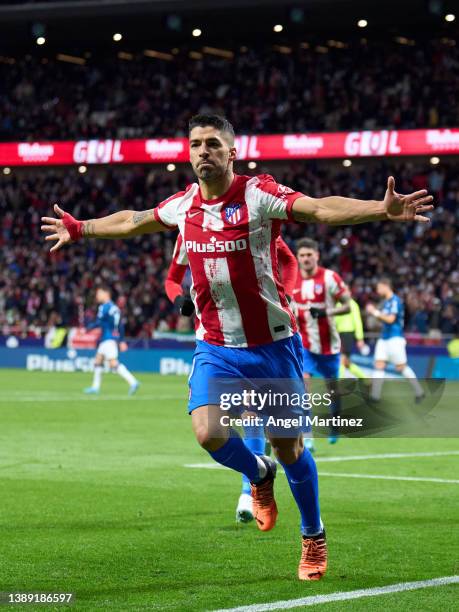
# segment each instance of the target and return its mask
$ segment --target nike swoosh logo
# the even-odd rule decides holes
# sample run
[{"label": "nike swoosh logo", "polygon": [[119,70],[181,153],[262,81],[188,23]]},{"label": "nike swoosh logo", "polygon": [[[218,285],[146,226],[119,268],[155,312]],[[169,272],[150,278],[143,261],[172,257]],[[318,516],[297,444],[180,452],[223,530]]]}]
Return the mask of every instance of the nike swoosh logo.
[{"label": "nike swoosh logo", "polygon": [[199,214],[202,211],[196,211],[198,212],[190,213],[188,214],[188,218],[192,218]]}]

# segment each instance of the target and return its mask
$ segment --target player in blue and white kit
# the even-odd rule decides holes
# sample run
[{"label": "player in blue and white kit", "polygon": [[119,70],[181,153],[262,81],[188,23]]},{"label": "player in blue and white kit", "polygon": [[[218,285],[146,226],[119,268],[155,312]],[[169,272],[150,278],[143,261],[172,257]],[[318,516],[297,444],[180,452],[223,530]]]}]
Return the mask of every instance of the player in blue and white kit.
[{"label": "player in blue and white kit", "polygon": [[407,363],[406,342],[403,332],[404,324],[404,305],[401,299],[394,294],[391,279],[384,277],[379,280],[376,287],[377,294],[384,299],[381,309],[376,308],[373,304],[367,304],[367,312],[382,322],[381,337],[377,340],[374,357],[374,372],[370,397],[375,401],[380,401],[384,379],[384,373],[387,363],[393,364],[398,372],[409,381],[415,393],[415,402],[420,403],[425,395],[415,373]]},{"label": "player in blue and white kit", "polygon": [[102,332],[96,354],[94,365],[94,374],[92,386],[85,389],[84,392],[88,394],[99,394],[104,362],[107,361],[111,371],[120,375],[129,385],[129,395],[133,395],[139,387],[139,383],[123,364],[119,363],[118,358],[118,344],[122,350],[126,350],[127,346],[123,341],[124,333],[124,328],[121,318],[121,313],[119,307],[112,301],[111,290],[106,287],[99,287],[96,293],[96,301],[99,305],[97,316],[95,320],[87,325],[87,329],[101,328]]}]

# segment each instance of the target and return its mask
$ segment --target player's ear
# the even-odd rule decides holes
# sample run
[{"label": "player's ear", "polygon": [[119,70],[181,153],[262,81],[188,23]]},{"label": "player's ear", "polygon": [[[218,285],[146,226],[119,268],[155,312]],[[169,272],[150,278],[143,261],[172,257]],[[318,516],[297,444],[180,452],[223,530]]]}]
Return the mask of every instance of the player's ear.
[{"label": "player's ear", "polygon": [[231,146],[229,150],[229,161],[234,162],[237,158],[237,151],[235,147],[236,146]]}]

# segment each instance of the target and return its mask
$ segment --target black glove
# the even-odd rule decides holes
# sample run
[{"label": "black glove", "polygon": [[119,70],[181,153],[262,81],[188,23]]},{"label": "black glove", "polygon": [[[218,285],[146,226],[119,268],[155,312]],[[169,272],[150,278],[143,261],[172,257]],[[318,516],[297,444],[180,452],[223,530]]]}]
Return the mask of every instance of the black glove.
[{"label": "black glove", "polygon": [[182,316],[190,317],[194,312],[194,305],[190,297],[187,293],[186,295],[180,295],[175,299],[174,304],[179,310]]},{"label": "black glove", "polygon": [[323,318],[327,316],[327,313],[325,308],[321,308],[312,306],[313,307],[310,307],[309,311],[312,317],[315,319]]}]

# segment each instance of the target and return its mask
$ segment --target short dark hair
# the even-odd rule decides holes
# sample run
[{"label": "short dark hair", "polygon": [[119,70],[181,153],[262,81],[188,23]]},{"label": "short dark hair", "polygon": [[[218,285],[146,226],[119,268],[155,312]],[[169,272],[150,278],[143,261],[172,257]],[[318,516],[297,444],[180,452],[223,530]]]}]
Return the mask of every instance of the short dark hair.
[{"label": "short dark hair", "polygon": [[188,129],[191,134],[192,129],[196,127],[206,127],[210,126],[213,127],[221,132],[229,134],[232,142],[234,142],[235,134],[234,128],[230,122],[224,117],[219,115],[213,114],[199,114],[192,117],[189,122]]},{"label": "short dark hair", "polygon": [[296,252],[297,252],[302,248],[306,248],[314,250],[318,252],[319,252],[319,243],[316,241],[310,238],[305,238],[298,240],[296,243]]},{"label": "short dark hair", "polygon": [[393,289],[393,282],[391,278],[387,276],[382,276],[384,277],[379,278],[377,282],[385,285]]}]

